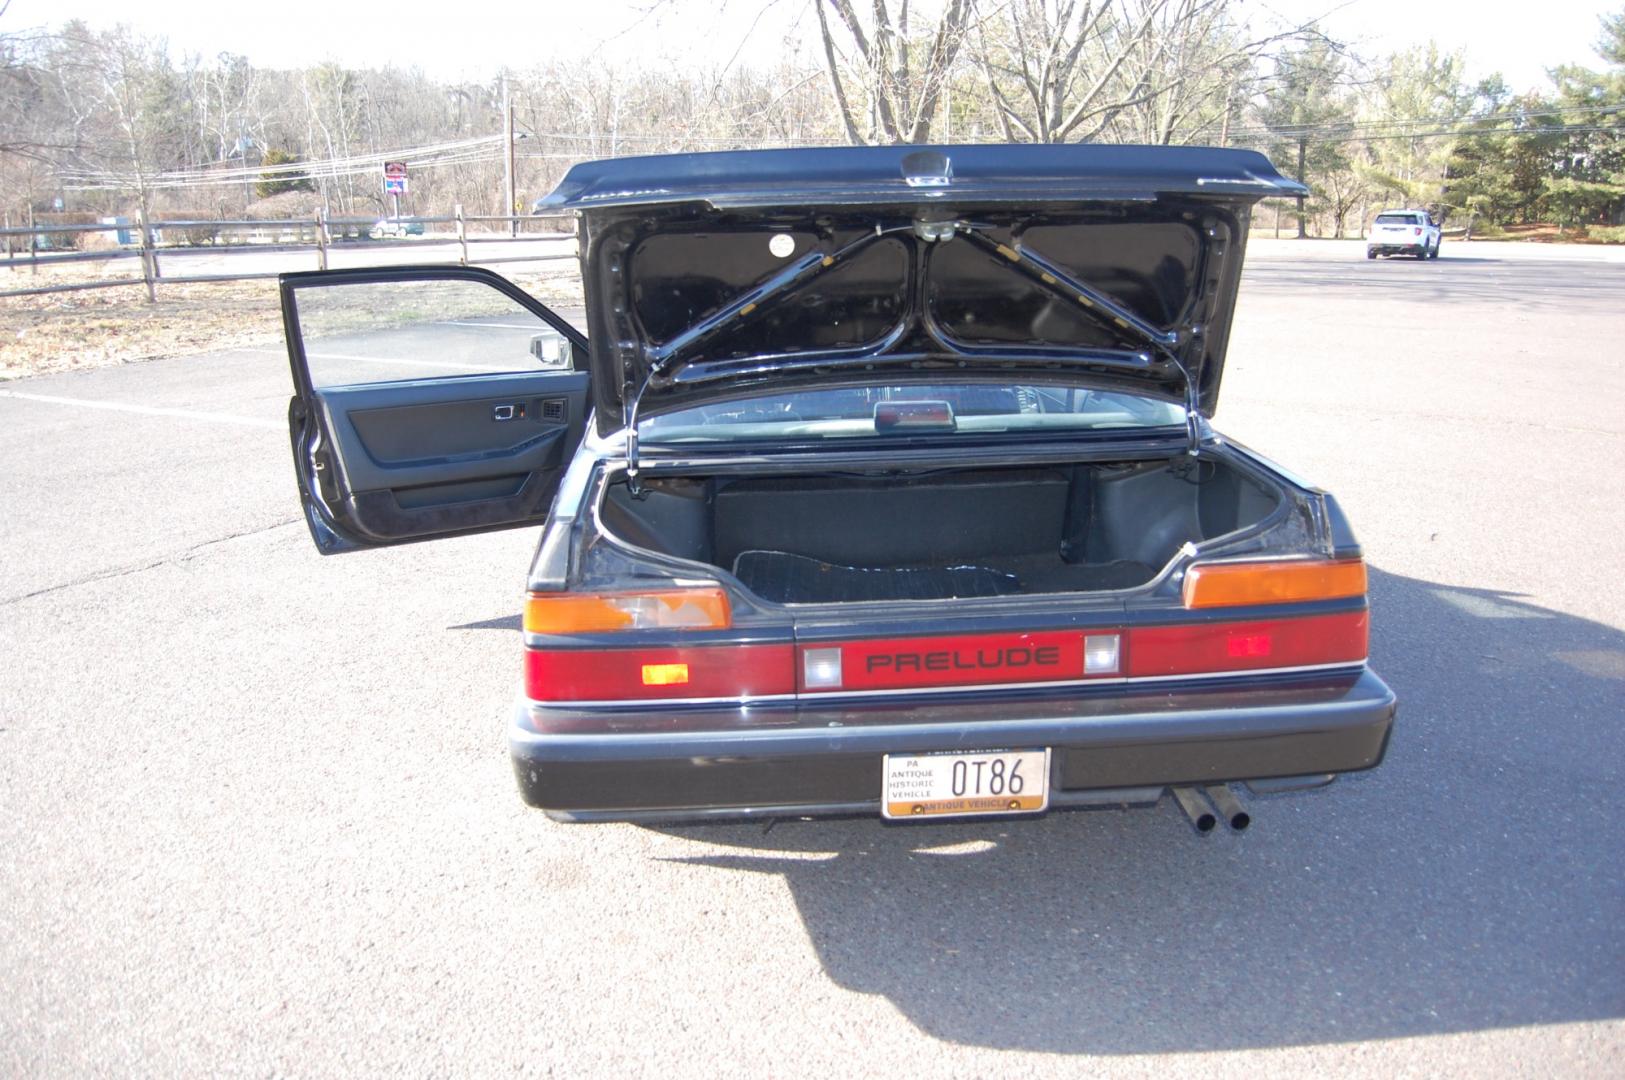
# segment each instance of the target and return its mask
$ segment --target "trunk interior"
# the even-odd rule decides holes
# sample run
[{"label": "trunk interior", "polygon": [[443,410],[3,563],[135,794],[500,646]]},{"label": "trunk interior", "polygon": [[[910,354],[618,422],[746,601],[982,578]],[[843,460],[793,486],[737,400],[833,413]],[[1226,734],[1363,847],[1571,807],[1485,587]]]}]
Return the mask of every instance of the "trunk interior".
[{"label": "trunk interior", "polygon": [[1097,591],[1130,588],[1151,581],[1187,541],[1200,541],[1242,529],[1266,517],[1280,502],[1282,494],[1223,462],[1181,460],[1171,461],[869,474],[645,477],[643,496],[633,497],[623,482],[611,484],[601,511],[602,526],[624,542],[676,557],[708,563],[732,572],[756,595],[777,603],[830,603]]}]

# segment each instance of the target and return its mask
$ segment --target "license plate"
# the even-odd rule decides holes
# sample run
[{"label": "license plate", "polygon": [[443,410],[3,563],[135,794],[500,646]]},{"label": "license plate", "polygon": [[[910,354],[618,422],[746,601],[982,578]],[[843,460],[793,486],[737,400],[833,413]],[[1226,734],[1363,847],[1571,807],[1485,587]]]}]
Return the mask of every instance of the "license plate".
[{"label": "license plate", "polygon": [[1047,810],[1050,749],[934,753],[910,755],[884,755],[882,815],[890,819],[1029,813]]}]

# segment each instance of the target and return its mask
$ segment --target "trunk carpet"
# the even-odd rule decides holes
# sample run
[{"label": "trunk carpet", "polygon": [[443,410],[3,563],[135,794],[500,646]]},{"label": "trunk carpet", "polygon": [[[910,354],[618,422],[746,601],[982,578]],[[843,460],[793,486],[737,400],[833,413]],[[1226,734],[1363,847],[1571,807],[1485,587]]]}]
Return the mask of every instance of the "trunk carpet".
[{"label": "trunk carpet", "polygon": [[784,552],[753,550],[739,554],[732,571],[753,593],[776,603],[827,603],[988,597],[1026,593],[1091,591],[1124,588],[1146,582],[1153,576],[1150,568],[1142,563],[1066,564],[1057,556],[1018,557],[999,567],[968,565],[938,567],[872,568],[845,566]]},{"label": "trunk carpet", "polygon": [[865,601],[914,600],[1007,595],[1022,591],[1016,576],[977,566],[910,568],[866,568],[842,566],[788,553],[765,551],[743,551],[735,561],[734,574],[755,594],[777,603],[825,603]]},{"label": "trunk carpet", "polygon": [[1066,563],[1057,555],[1033,555],[1000,559],[999,568],[1016,576],[1020,582],[1024,593],[1054,593],[1116,590],[1138,586],[1150,581],[1157,572],[1148,564],[1126,560],[1096,563]]}]

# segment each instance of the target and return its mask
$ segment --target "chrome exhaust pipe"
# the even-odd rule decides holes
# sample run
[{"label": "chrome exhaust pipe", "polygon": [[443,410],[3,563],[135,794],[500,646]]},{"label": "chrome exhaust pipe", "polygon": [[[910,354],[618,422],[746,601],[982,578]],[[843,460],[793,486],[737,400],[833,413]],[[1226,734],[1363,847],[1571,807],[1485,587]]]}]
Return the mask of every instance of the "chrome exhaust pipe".
[{"label": "chrome exhaust pipe", "polygon": [[1170,789],[1176,801],[1192,825],[1199,834],[1206,835],[1214,829],[1218,819],[1194,788],[1174,786]]},{"label": "chrome exhaust pipe", "polygon": [[1251,824],[1250,814],[1246,812],[1227,784],[1206,786],[1205,792],[1226,822],[1230,829],[1237,832],[1245,831]]}]

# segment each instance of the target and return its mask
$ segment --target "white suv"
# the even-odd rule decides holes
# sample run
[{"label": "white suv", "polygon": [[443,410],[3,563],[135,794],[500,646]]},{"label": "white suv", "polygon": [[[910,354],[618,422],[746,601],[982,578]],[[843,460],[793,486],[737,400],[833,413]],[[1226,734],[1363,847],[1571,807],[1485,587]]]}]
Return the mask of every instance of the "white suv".
[{"label": "white suv", "polygon": [[1385,211],[1378,214],[1368,237],[1366,253],[1369,260],[1381,255],[1408,254],[1421,258],[1438,258],[1442,234],[1440,226],[1432,221],[1428,213],[1423,210],[1406,209]]}]

